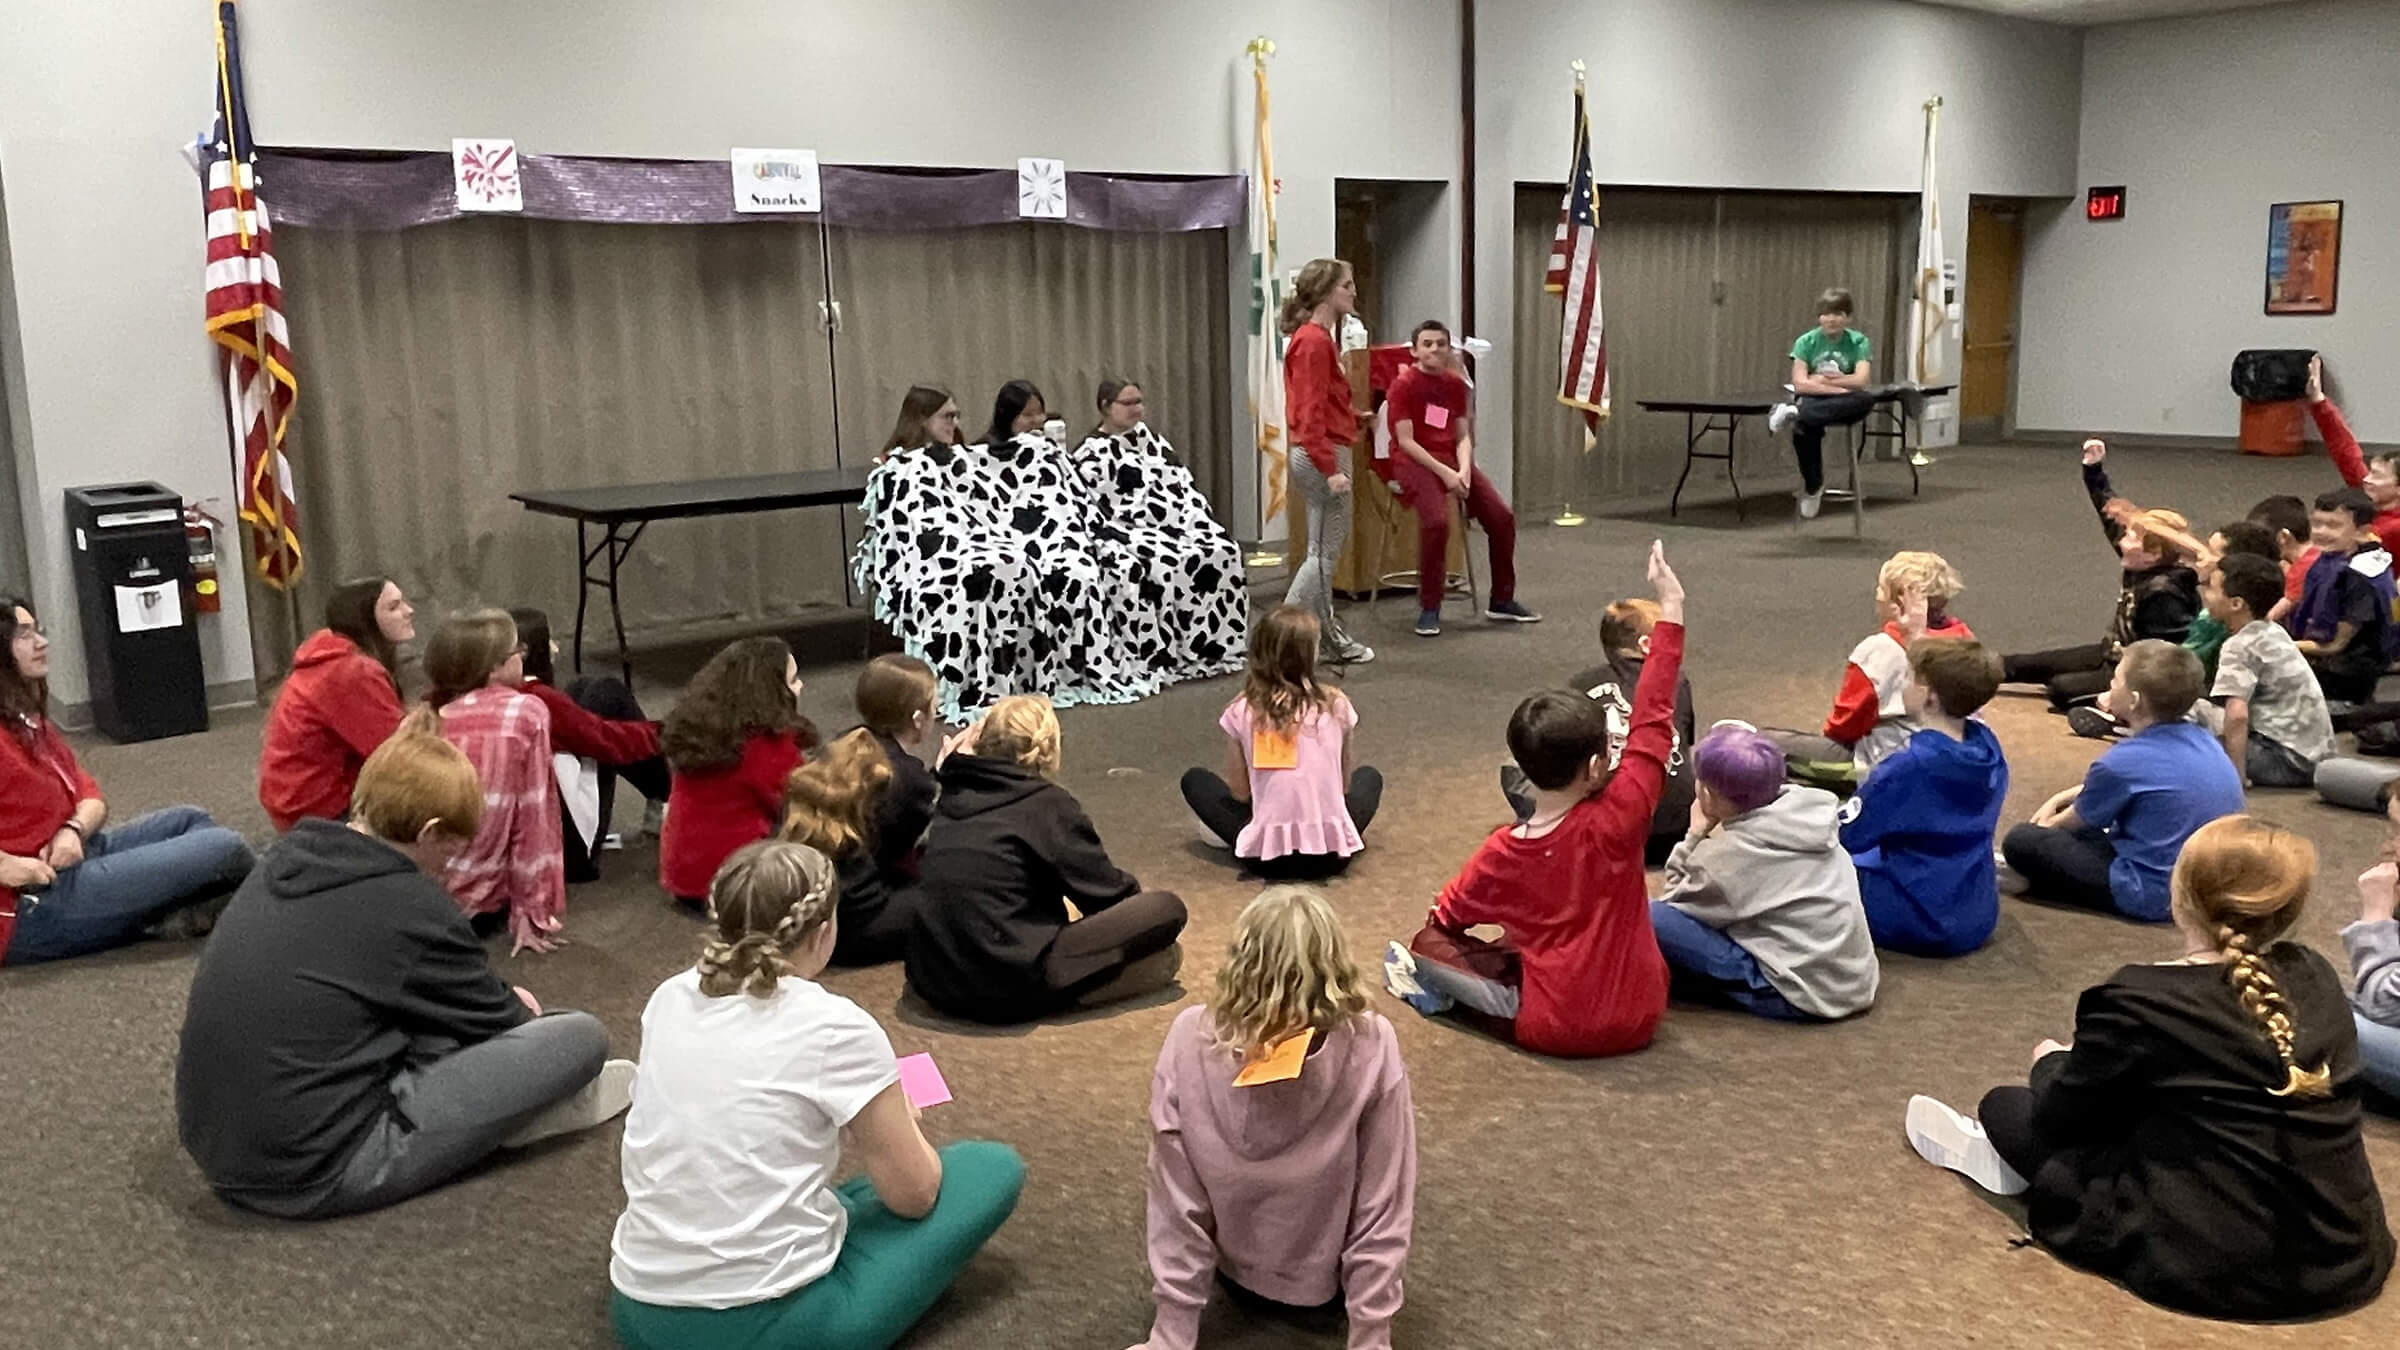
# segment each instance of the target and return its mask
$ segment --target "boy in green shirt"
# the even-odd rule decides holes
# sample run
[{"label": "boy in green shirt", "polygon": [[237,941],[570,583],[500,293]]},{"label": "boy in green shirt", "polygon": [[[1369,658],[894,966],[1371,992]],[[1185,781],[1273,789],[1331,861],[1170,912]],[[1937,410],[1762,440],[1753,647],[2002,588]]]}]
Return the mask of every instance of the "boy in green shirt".
[{"label": "boy in green shirt", "polygon": [[1871,344],[1867,336],[1849,326],[1855,303],[1850,290],[1829,287],[1818,299],[1819,323],[1794,342],[1789,385],[1795,400],[1777,405],[1769,415],[1769,431],[1775,435],[1792,428],[1792,443],[1804,482],[1798,497],[1801,518],[1816,518],[1823,498],[1822,444],[1827,427],[1861,422],[1873,405]]}]

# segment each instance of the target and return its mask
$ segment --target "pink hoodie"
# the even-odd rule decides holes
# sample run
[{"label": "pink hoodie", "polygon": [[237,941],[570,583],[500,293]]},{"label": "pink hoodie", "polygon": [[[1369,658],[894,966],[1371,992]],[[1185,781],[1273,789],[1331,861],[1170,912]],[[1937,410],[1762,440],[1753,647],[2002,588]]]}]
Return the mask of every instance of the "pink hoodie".
[{"label": "pink hoodie", "polygon": [[1348,1308],[1350,1350],[1389,1350],[1411,1235],[1417,1158],[1413,1104],[1394,1032],[1383,1016],[1367,1012],[1320,1041],[1298,1079],[1243,1088],[1231,1086],[1240,1065],[1237,1053],[1215,1043],[1207,1009],[1193,1006],[1180,1013],[1165,1041],[1154,1073],[1148,1195],[1148,1253],[1157,1304],[1150,1350],[1191,1350],[1216,1269],[1251,1292],[1291,1305],[1316,1306],[1342,1294]]}]

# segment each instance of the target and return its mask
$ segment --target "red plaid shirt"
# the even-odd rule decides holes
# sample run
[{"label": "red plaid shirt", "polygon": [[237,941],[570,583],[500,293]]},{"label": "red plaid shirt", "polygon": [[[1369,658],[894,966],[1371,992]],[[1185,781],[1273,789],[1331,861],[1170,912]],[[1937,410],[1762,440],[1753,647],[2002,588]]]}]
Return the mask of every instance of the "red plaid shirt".
[{"label": "red plaid shirt", "polygon": [[562,819],[552,757],[549,711],[536,696],[488,685],[461,696],[440,708],[443,735],[473,762],[483,787],[484,815],[474,842],[447,867],[444,883],[463,909],[472,914],[507,910],[524,918],[538,931],[555,931],[560,925],[565,899]]}]

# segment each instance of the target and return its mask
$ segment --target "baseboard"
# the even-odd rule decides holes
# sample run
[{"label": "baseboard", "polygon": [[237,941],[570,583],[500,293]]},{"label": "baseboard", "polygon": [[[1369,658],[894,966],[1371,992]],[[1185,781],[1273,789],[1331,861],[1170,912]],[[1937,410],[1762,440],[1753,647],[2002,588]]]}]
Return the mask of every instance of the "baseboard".
[{"label": "baseboard", "polygon": [[[212,712],[235,708],[252,707],[258,703],[258,685],[254,678],[245,678],[207,686],[205,693],[207,706]],[[51,708],[51,720],[64,730],[80,732],[90,730],[94,724],[90,702],[62,703],[54,701]]]}]

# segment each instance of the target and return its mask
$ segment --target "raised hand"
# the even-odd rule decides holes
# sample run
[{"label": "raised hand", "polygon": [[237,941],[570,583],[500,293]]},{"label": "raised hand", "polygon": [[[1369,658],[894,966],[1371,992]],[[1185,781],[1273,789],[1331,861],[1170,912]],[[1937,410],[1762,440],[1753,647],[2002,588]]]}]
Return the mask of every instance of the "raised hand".
[{"label": "raised hand", "polygon": [[1665,558],[1662,541],[1654,539],[1647,563],[1647,579],[1653,588],[1661,607],[1663,620],[1681,624],[1684,616],[1685,590],[1679,578]]},{"label": "raised hand", "polygon": [[2098,438],[2089,438],[2082,443],[2082,463],[2086,466],[2097,465],[2104,460],[2107,449],[2104,441]]},{"label": "raised hand", "polygon": [[2322,356],[2312,356],[2308,364],[2305,391],[2305,397],[2308,402],[2314,403],[2324,401],[2326,397],[2322,383]]},{"label": "raised hand", "polygon": [[1929,602],[1921,585],[1913,583],[1904,588],[1900,598],[1900,615],[1898,621],[1902,629],[1905,641],[1912,642],[1924,635],[1929,624]]}]

